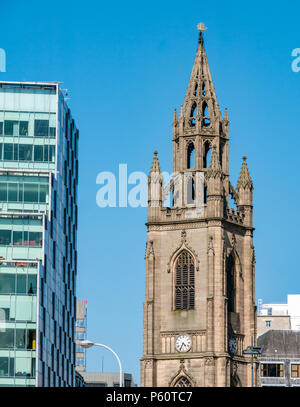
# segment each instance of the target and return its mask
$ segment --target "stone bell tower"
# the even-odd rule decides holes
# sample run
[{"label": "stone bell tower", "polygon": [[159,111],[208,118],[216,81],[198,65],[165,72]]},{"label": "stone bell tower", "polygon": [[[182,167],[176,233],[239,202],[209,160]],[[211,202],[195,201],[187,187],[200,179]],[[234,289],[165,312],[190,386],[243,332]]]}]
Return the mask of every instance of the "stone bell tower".
[{"label": "stone bell tower", "polygon": [[[197,51],[185,98],[178,117],[176,109],[173,118],[173,177],[165,188],[157,154],[155,150],[148,181],[148,211],[146,252],[145,297],[143,313],[143,355],[141,359],[141,386],[251,386],[251,368],[249,356],[242,353],[251,342],[251,337],[256,338],[256,311],[254,290],[255,266],[252,213],[253,209],[252,195],[253,185],[244,156],[236,189],[229,181],[229,121],[227,108],[222,118],[216,95],[204,47],[203,26],[201,24]],[[235,203],[236,209],[230,208],[230,195]],[[170,196],[168,206],[163,205]]]}]

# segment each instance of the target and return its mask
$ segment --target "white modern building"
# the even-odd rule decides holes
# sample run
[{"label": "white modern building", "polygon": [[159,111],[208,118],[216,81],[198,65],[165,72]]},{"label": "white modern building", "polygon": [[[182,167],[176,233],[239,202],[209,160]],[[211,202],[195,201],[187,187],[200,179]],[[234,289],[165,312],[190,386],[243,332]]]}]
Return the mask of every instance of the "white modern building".
[{"label": "white modern building", "polygon": [[269,330],[300,330],[300,294],[291,294],[287,296],[287,303],[283,303],[263,304],[262,300],[258,300],[258,306],[257,328],[258,337]]}]

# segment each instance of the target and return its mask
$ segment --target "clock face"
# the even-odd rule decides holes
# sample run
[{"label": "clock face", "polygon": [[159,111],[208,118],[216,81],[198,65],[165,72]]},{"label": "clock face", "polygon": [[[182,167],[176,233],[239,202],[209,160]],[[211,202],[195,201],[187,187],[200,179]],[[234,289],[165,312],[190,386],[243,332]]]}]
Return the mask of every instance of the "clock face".
[{"label": "clock face", "polygon": [[235,338],[230,338],[229,341],[229,351],[233,356],[236,353],[237,347]]},{"label": "clock face", "polygon": [[183,335],[178,336],[175,343],[176,349],[179,352],[187,352],[191,347],[191,340],[190,336],[186,334],[181,334]]}]

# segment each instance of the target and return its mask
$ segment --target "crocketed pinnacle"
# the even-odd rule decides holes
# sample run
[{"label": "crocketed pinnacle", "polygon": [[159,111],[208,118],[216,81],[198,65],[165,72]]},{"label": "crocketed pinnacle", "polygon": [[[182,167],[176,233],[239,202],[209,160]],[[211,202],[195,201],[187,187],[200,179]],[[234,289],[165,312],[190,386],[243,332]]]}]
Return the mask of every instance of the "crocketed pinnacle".
[{"label": "crocketed pinnacle", "polygon": [[178,122],[178,120],[176,108],[174,109],[173,120],[173,125],[175,125],[175,127]]},{"label": "crocketed pinnacle", "polygon": [[222,170],[217,152],[216,146],[213,146],[210,165],[207,170],[207,178],[214,178],[217,176],[221,176],[222,174]]},{"label": "crocketed pinnacle", "polygon": [[228,109],[226,107],[225,110],[223,120],[225,123],[229,123]]},{"label": "crocketed pinnacle", "polygon": [[161,172],[160,167],[159,161],[157,156],[158,154],[157,150],[156,149],[154,152],[154,155],[151,168],[150,173],[150,174],[153,173],[159,173]]},{"label": "crocketed pinnacle", "polygon": [[246,161],[246,156],[243,156],[243,161],[240,174],[237,183],[237,190],[249,188],[251,190],[253,189],[253,185],[252,180],[249,173],[248,167]]}]

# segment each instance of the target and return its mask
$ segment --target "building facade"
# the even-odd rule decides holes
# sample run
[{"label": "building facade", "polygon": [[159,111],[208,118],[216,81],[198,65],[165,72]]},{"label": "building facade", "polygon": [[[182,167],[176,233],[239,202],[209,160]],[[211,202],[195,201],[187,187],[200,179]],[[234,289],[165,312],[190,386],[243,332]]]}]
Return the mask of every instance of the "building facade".
[{"label": "building facade", "polygon": [[87,331],[87,301],[77,300],[76,323],[75,339],[76,345],[76,372],[84,372],[86,368],[86,350],[80,346],[79,342],[86,339]]},{"label": "building facade", "polygon": [[[120,376],[119,373],[101,372],[79,372],[84,381],[84,387],[119,387]],[[136,384],[134,383],[132,375],[128,373],[123,373],[123,387],[136,387]]]},{"label": "building facade", "polygon": [[258,315],[257,318],[257,337],[258,337],[270,330],[290,330],[291,328],[291,320],[289,315]]},{"label": "building facade", "polygon": [[270,330],[258,338],[258,344],[263,347],[262,353],[259,357],[260,365],[260,374],[259,385],[262,387],[300,387],[300,332],[291,330]]},{"label": "building facade", "polygon": [[[148,209],[146,253],[145,296],[143,315],[143,354],[141,360],[141,386],[251,386],[251,368],[249,355],[243,355],[243,349],[251,344],[251,337],[256,338],[256,311],[254,291],[255,259],[254,255],[252,214],[253,210],[252,194],[253,186],[244,156],[236,189],[229,180],[229,120],[227,108],[222,118],[216,95],[204,47],[203,35],[200,31],[197,51],[184,102],[178,116],[175,109],[173,120],[173,178],[165,188],[158,158],[155,150],[148,183]],[[168,195],[171,196],[168,207],[163,205]],[[230,207],[230,196],[235,203],[236,209]]]},{"label": "building facade", "polygon": [[77,224],[78,144],[79,135],[58,83],[0,82],[0,291],[0,386],[73,386],[75,382],[75,340],[77,252],[76,248]]},{"label": "building facade", "polygon": [[259,300],[260,304],[257,319],[257,337],[263,334],[269,330],[300,330],[300,294],[287,295],[287,303],[283,304],[284,303],[263,304],[261,300]]},{"label": "building facade", "polygon": [[85,382],[83,377],[79,372],[78,370],[75,370],[75,387],[85,387]]}]

